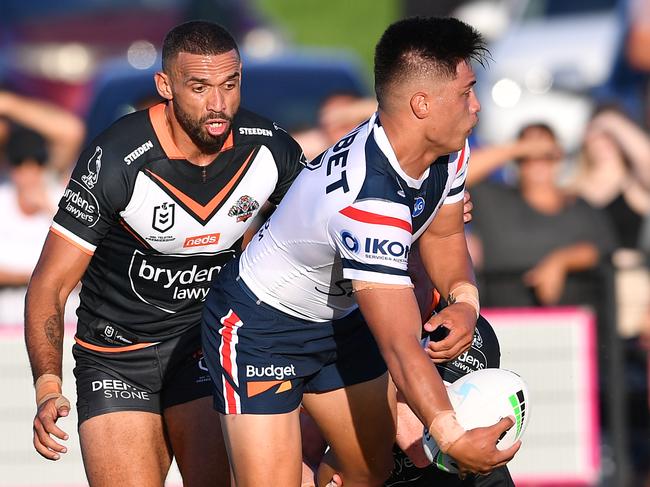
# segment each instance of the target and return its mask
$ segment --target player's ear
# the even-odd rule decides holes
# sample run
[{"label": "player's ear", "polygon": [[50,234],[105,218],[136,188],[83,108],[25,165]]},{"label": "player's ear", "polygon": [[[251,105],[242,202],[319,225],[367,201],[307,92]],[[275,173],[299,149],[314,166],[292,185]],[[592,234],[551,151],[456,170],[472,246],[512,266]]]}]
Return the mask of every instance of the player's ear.
[{"label": "player's ear", "polygon": [[427,117],[429,113],[430,108],[430,104],[427,93],[422,92],[417,92],[411,96],[410,101],[410,106],[413,113],[418,119],[422,119]]},{"label": "player's ear", "polygon": [[165,73],[161,71],[155,73],[154,79],[156,87],[158,92],[161,97],[167,100],[172,100],[173,96],[169,76]]}]

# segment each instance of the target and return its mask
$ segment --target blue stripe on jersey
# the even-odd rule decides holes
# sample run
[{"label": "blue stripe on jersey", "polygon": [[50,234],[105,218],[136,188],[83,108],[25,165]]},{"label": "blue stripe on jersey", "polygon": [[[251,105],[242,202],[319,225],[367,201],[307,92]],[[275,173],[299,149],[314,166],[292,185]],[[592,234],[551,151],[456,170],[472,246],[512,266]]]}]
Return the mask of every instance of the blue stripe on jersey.
[{"label": "blue stripe on jersey", "polygon": [[368,264],[343,258],[341,260],[343,268],[359,270],[399,276],[408,276],[407,270],[399,269],[387,266],[382,265],[378,265]]}]

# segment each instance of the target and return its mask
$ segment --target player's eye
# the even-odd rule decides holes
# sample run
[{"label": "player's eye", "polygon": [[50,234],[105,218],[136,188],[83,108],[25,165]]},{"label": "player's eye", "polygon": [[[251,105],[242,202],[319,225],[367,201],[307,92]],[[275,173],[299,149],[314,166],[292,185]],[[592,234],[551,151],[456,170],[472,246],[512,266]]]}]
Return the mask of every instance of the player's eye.
[{"label": "player's eye", "polygon": [[205,91],[206,90],[206,86],[204,85],[194,85],[192,88],[192,90],[196,93],[201,93]]}]

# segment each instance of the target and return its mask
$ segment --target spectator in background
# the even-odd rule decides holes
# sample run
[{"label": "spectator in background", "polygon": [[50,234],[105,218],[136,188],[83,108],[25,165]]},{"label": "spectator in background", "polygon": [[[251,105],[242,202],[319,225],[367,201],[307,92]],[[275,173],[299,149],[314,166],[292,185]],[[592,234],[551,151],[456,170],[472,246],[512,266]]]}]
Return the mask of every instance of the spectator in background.
[{"label": "spectator in background", "polygon": [[[475,187],[472,192],[475,204],[473,233],[477,238],[481,252],[472,256],[482,275],[482,301],[487,306],[526,306],[589,303],[594,299],[584,283],[572,277],[577,273],[596,269],[601,258],[613,251],[615,240],[607,218],[580,199],[568,196],[556,181],[562,161],[557,150],[550,150],[546,156],[543,152],[534,157],[529,156],[518,160],[519,177],[518,186],[514,187],[487,182]],[[543,144],[552,147],[557,144],[552,130],[544,124],[533,124],[523,128],[519,137],[520,141]]]},{"label": "spectator in background", "polygon": [[62,187],[59,187],[45,165],[48,157],[45,139],[35,132],[13,125],[9,131],[6,147],[6,157],[9,164],[9,178],[0,184],[0,208],[2,208],[2,237],[0,241],[0,325],[18,324],[23,322],[23,303],[27,284],[40,254],[41,248],[52,219]]},{"label": "spectator in background", "polygon": [[581,153],[578,158],[577,170],[569,184],[569,191],[586,200],[589,204],[606,212],[617,234],[619,245],[613,255],[613,263],[617,271],[617,298],[619,305],[619,332],[627,337],[639,334],[645,313],[650,305],[650,280],[646,263],[646,257],[640,249],[640,240],[643,223],[650,213],[650,139],[641,128],[621,113],[612,109],[605,109],[595,115],[587,128]]},{"label": "spectator in background", "polygon": [[648,395],[648,349],[650,334],[650,272],[648,268],[648,249],[643,247],[643,228],[648,225],[650,210],[650,139],[640,127],[619,111],[605,108],[594,116],[587,128],[575,175],[569,185],[569,189],[595,207],[600,208],[608,215],[618,238],[619,245],[611,256],[615,271],[618,334],[624,339],[625,365],[626,376],[628,380],[627,388],[628,421],[632,443],[630,450],[638,475],[647,475],[650,471],[650,429]]},{"label": "spectator in background", "polygon": [[558,159],[562,157],[563,151],[554,137],[528,137],[526,138],[518,138],[512,141],[496,144],[476,147],[472,146],[471,163],[471,168],[467,176],[467,186],[470,187],[493,175],[497,171],[504,169],[505,165],[513,161],[527,159]]},{"label": "spectator in background", "polygon": [[85,129],[83,121],[73,114],[50,103],[32,98],[25,97],[5,90],[0,90],[0,133],[9,134],[9,124],[14,123],[34,131],[44,139],[47,159],[43,163],[61,175],[67,177],[71,168],[77,157],[85,134]]},{"label": "spectator in background", "polygon": [[375,98],[365,98],[354,92],[334,92],[327,96],[320,104],[317,127],[292,134],[297,142],[301,145],[308,160],[311,160],[370,117],[377,110],[377,102]]},{"label": "spectator in background", "polygon": [[[20,324],[23,320],[24,296],[28,282],[38,258],[61,192],[63,179],[67,177],[72,162],[76,159],[84,133],[84,123],[74,115],[52,104],[0,89],[0,148],[4,157],[0,156],[0,172],[7,178],[0,178],[0,207],[2,211],[2,237],[0,241],[0,325]],[[71,317],[78,298],[75,292],[65,313]]]}]

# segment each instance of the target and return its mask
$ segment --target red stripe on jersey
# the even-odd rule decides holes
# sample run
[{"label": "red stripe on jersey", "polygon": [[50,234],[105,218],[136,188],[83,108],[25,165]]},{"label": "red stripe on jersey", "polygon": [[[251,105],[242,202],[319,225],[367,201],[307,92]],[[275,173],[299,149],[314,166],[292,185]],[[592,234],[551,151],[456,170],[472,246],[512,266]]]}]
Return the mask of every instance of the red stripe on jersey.
[{"label": "red stripe on jersey", "polygon": [[456,174],[458,174],[460,171],[462,167],[464,160],[464,156],[466,148],[466,145],[464,145],[459,158],[456,170]]},{"label": "red stripe on jersey", "polygon": [[[236,380],[233,376],[233,360],[236,359],[232,355],[233,334],[236,333],[235,329],[242,324],[235,312],[231,310],[221,321],[223,325],[219,332],[222,336],[221,353],[221,358],[222,366],[228,374]],[[236,392],[228,380],[223,379],[226,391],[225,405],[227,414],[238,413],[237,409]]]},{"label": "red stripe on jersey", "polygon": [[352,207],[349,206],[339,211],[341,214],[355,220],[367,223],[384,225],[389,226],[393,226],[407,231],[411,234],[412,230],[411,223],[401,219],[377,214],[369,212]]}]

